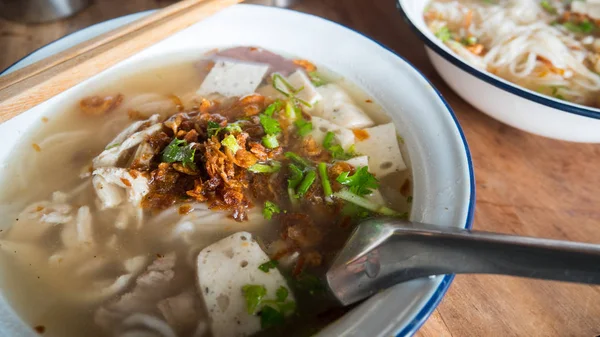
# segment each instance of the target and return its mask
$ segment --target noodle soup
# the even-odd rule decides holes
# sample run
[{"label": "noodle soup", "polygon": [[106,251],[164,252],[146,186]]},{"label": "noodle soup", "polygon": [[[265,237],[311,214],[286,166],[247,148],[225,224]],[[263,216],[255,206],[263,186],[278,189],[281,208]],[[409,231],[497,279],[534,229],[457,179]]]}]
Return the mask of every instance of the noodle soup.
[{"label": "noodle soup", "polygon": [[296,336],[307,336],[345,312],[323,307],[324,292],[319,279],[356,223],[365,217],[380,215],[407,217],[411,202],[411,177],[401,139],[381,108],[350,83],[308,61],[284,57],[262,49],[243,47],[215,52],[193,60],[182,60],[144,69],[88,91],[84,98],[45,116],[41,127],[26,134],[8,166],[1,197],[3,230],[0,234],[1,261],[6,271],[1,282],[14,308],[34,329],[48,336],[224,336],[279,335],[293,323]]},{"label": "noodle soup", "polygon": [[443,42],[464,60],[474,66],[488,71],[507,80],[531,90],[559,99],[599,108],[600,74],[600,37],[597,23],[600,23],[600,5],[584,1],[526,0],[502,0],[494,1],[472,0],[434,0],[425,8],[424,19],[429,29]]}]

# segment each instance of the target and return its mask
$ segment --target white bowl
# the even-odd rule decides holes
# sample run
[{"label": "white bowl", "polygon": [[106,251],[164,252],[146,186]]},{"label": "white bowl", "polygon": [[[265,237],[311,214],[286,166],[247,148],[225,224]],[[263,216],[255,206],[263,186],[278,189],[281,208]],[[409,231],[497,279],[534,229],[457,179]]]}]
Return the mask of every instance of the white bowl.
[{"label": "white bowl", "polygon": [[426,26],[423,16],[424,10],[430,0],[398,0],[398,7],[406,21],[417,34],[426,43],[426,51],[434,67],[447,84],[460,96],[478,109],[498,120],[519,129],[539,135],[551,138],[570,141],[596,143],[600,142],[600,109],[576,104],[546,96],[512,83],[486,71],[478,69],[467,63],[437,38]]},{"label": "white bowl", "polygon": [[[223,48],[238,45],[252,45],[303,57],[325,66],[360,86],[388,111],[405,141],[414,173],[413,220],[447,226],[471,227],[475,201],[473,169],[466,141],[452,111],[435,89],[413,66],[375,42],[342,26],[317,17],[292,11],[263,6],[237,5],[174,35],[54,98],[0,125],[0,162],[4,162],[21,135],[30,127],[38,125],[42,115],[68,102],[76,101],[93,86],[151,58],[167,54],[198,54],[214,48]],[[453,279],[451,275],[413,281],[399,285],[368,300],[322,331],[318,336],[411,336],[423,323],[440,301]],[[12,71],[87,39],[146,15],[147,12],[111,20],[80,31],[38,50],[12,67]],[[7,336],[36,336],[18,317],[4,297],[0,297],[0,332]],[[0,177],[6,173],[0,169]]]}]

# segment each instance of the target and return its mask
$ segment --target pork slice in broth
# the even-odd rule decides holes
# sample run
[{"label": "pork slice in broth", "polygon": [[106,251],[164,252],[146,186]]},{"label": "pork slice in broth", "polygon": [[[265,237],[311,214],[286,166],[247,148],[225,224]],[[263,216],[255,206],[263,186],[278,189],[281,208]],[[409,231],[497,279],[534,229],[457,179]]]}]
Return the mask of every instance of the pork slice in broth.
[{"label": "pork slice in broth", "polygon": [[206,315],[201,301],[194,288],[190,286],[189,275],[176,266],[178,261],[176,253],[169,253],[155,259],[136,279],[133,289],[116,299],[105,304],[95,312],[95,323],[114,336],[126,336],[134,331],[152,332],[162,337],[181,336],[202,336],[206,326]]}]

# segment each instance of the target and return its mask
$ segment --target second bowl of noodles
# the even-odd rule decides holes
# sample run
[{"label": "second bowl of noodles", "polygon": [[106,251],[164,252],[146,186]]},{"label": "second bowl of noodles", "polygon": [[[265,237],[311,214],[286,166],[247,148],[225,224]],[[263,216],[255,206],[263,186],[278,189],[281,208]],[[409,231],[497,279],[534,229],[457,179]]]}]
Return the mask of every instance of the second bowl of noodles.
[{"label": "second bowl of noodles", "polygon": [[600,39],[598,39],[594,5],[586,2],[568,4],[558,1],[514,0],[489,1],[471,0],[450,1],[442,0],[425,0],[413,1],[399,0],[398,6],[406,21],[425,43],[427,53],[434,67],[450,87],[469,103],[497,120],[522,130],[550,138],[578,142],[600,143],[600,136],[596,131],[600,124],[599,96],[600,76],[595,68],[600,67]]}]

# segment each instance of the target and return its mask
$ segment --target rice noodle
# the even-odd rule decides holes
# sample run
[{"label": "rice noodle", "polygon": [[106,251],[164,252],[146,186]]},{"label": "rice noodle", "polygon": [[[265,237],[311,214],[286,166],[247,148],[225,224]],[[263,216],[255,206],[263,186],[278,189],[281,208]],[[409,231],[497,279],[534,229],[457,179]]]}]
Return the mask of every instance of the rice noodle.
[{"label": "rice noodle", "polygon": [[[425,15],[429,28],[436,33],[442,27],[447,26],[451,32],[464,38],[472,36],[477,38],[477,43],[484,45],[486,52],[481,56],[468,51],[467,46],[452,39],[446,41],[447,45],[470,63],[490,71],[499,76],[532,90],[548,94],[552,91],[554,97],[592,106],[597,104],[596,97],[600,88],[600,76],[583,63],[598,57],[596,53],[585,46],[576,35],[570,32],[561,25],[551,24],[563,10],[561,2],[556,3],[556,16],[544,11],[538,0],[500,0],[497,5],[478,0],[463,0],[457,1],[437,0],[431,3]],[[586,36],[588,44],[595,39],[590,36]],[[551,71],[545,71],[550,65]],[[556,90],[560,90],[560,95],[556,94]],[[470,23],[465,27],[466,22]]]}]

